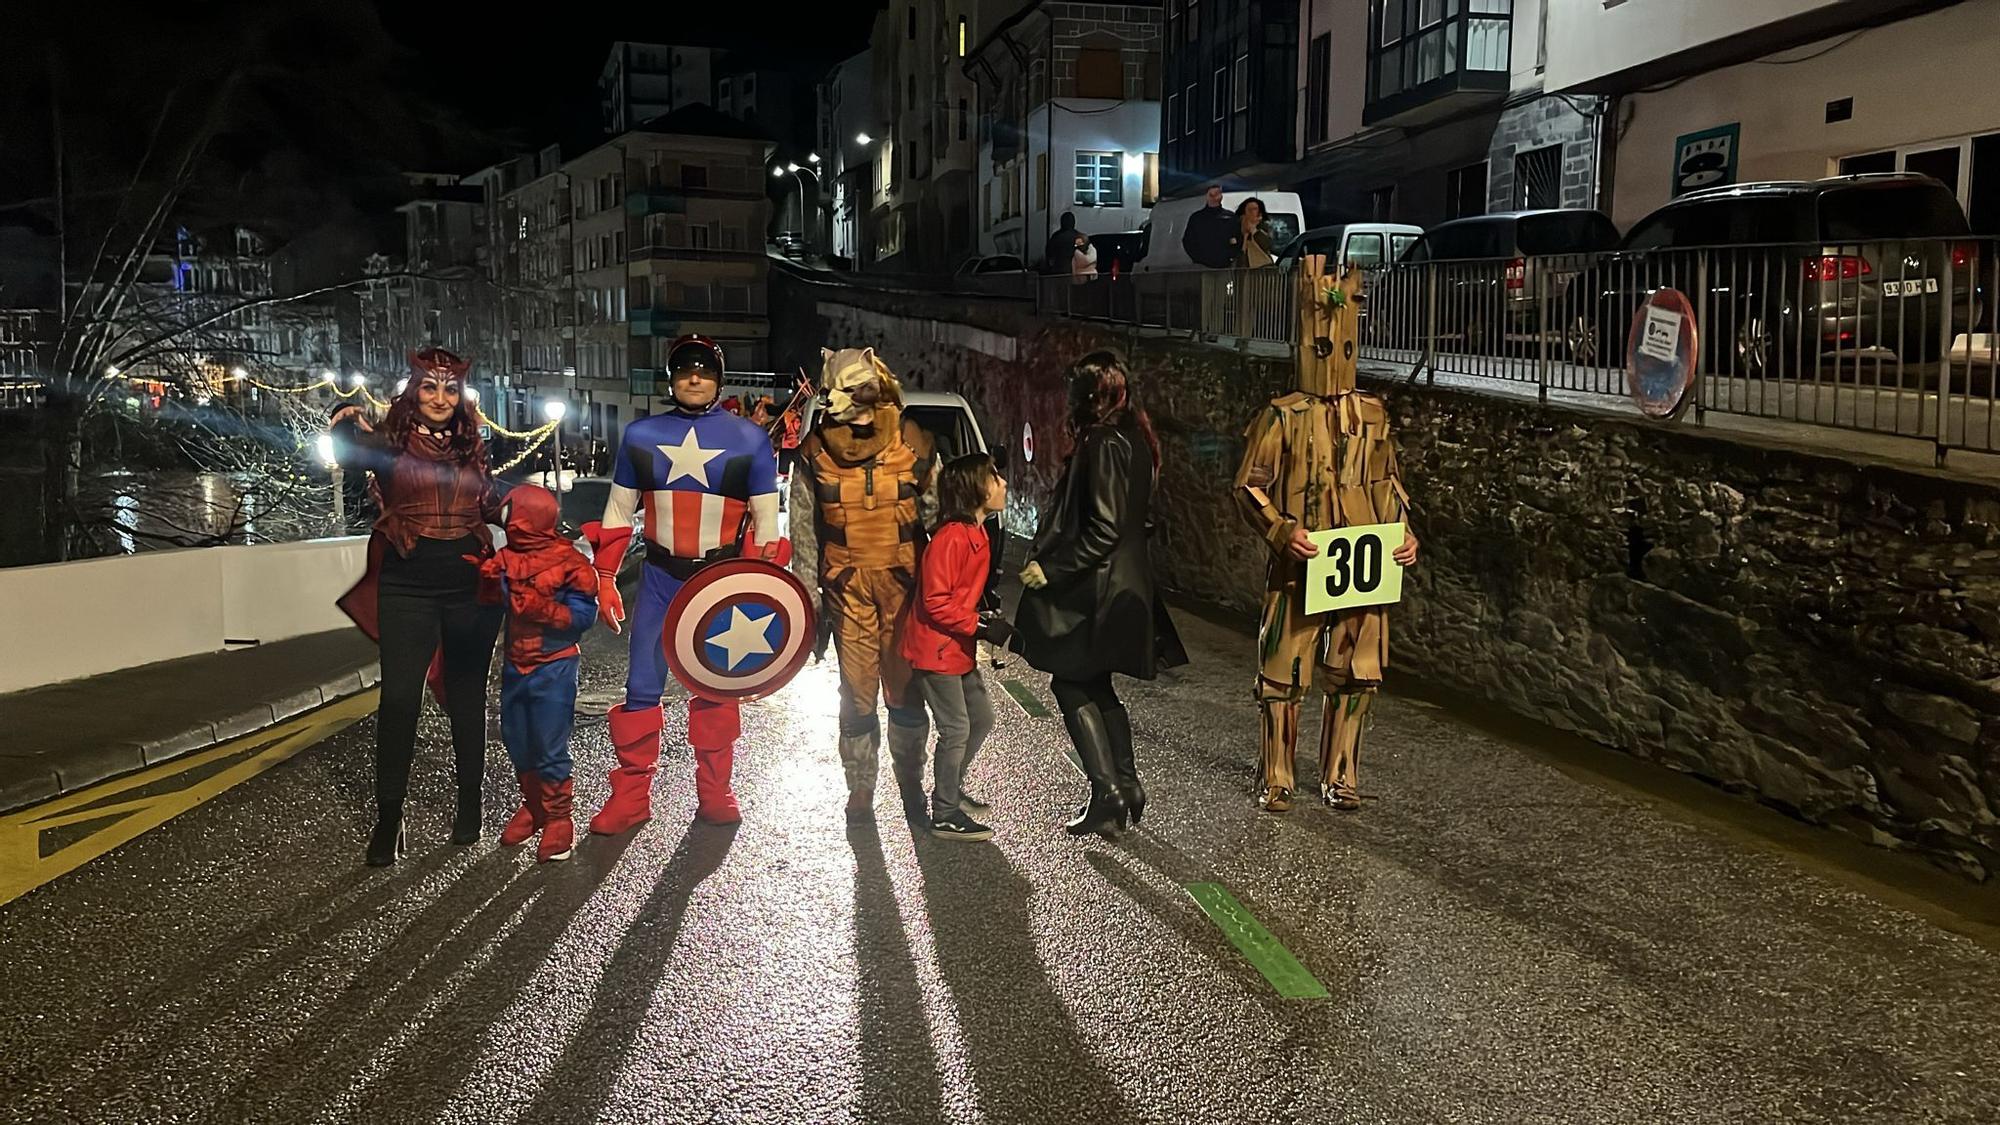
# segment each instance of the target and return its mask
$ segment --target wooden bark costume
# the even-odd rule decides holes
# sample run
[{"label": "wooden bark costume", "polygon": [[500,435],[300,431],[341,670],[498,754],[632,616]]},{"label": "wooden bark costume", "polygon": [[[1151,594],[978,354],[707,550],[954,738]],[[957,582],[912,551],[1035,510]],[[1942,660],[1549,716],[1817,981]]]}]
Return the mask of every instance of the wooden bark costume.
[{"label": "wooden bark costume", "polygon": [[1323,258],[1304,258],[1298,271],[1300,317],[1298,354],[1299,390],[1273,400],[1247,428],[1245,454],[1233,484],[1238,504],[1271,550],[1259,632],[1260,669],[1255,692],[1261,708],[1262,806],[1274,812],[1290,808],[1300,710],[1318,663],[1325,693],[1320,750],[1321,796],[1343,810],[1358,808],[1358,757],[1366,714],[1388,663],[1387,606],[1308,617],[1303,613],[1305,564],[1286,553],[1294,531],[1405,521],[1407,506],[1384,402],[1355,388],[1361,274],[1355,269],[1339,280],[1325,273]]},{"label": "wooden bark costume", "polygon": [[826,352],[819,394],[824,405],[814,430],[800,446],[798,462],[809,486],[816,552],[822,619],[830,624],[840,666],[839,750],[849,790],[848,812],[859,815],[871,809],[882,736],[876,713],[878,690],[889,710],[888,748],[904,798],[923,801],[921,767],[929,728],[924,706],[913,692],[911,670],[900,652],[900,634],[917,579],[917,556],[923,533],[918,507],[923,478],[919,470],[932,451],[911,447],[902,424],[900,384],[870,348]]}]

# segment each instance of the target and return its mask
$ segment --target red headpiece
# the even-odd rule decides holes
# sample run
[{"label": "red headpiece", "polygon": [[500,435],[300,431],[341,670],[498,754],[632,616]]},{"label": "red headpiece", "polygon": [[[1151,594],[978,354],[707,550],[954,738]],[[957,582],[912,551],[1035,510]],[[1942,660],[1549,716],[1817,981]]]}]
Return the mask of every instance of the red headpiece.
[{"label": "red headpiece", "polygon": [[432,376],[463,383],[471,365],[468,361],[445,349],[433,346],[429,346],[411,353],[409,358],[412,380]]}]

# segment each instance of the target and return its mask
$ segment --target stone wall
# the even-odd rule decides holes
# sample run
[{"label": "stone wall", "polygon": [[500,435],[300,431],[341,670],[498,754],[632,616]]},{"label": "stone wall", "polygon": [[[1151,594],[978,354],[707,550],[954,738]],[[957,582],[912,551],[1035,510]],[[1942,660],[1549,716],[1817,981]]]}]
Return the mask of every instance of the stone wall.
[{"label": "stone wall", "polygon": [[[1393,626],[1395,667],[1594,740],[1752,794],[1803,818],[1921,853],[1982,880],[2000,861],[2000,492],[1982,483],[1722,437],[1698,430],[1423,387],[1386,386],[1425,551]],[[826,296],[791,324],[846,346],[870,344],[928,388],[963,392],[1019,458],[1023,422],[1038,436],[1033,464],[1015,464],[1013,529],[1026,534],[1061,465],[1062,367],[1093,347],[1126,351],[1166,449],[1157,559],[1169,588],[1239,613],[1248,627],[1261,589],[1262,551],[1227,494],[1254,405],[1285,389],[1287,364],[1077,323],[1036,321],[1015,304],[964,316],[988,331],[1013,322],[1020,346],[1011,362],[965,345],[943,329],[922,340],[884,328],[883,306],[906,318],[949,314],[964,302],[910,295]]]}]

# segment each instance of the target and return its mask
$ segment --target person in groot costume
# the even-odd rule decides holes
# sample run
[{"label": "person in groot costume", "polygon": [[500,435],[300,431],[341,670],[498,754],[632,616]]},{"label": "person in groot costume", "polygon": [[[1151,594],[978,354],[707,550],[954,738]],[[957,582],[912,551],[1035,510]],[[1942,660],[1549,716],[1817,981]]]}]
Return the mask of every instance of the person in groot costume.
[{"label": "person in groot costume", "polygon": [[917,556],[924,536],[918,504],[933,454],[922,428],[903,426],[901,384],[871,348],[823,352],[819,418],[812,433],[801,443],[797,462],[809,486],[823,629],[830,629],[840,665],[839,751],[849,791],[847,816],[857,820],[871,815],[882,734],[876,711],[878,690],[889,710],[888,745],[906,810],[927,810],[921,772],[929,725],[922,701],[913,693],[911,670],[899,652],[900,633],[917,576]]},{"label": "person in groot costume", "polygon": [[[1362,280],[1358,268],[1337,279],[1325,272],[1325,259],[1310,255],[1299,266],[1298,390],[1275,399],[1248,425],[1244,457],[1234,481],[1234,496],[1270,552],[1259,632],[1259,673],[1255,691],[1261,710],[1262,809],[1278,814],[1291,808],[1300,710],[1318,663],[1324,692],[1320,746],[1321,796],[1334,809],[1359,809],[1358,760],[1365,720],[1388,661],[1387,607],[1375,606],[1310,617],[1303,612],[1306,561],[1319,553],[1308,532],[1345,526],[1407,522],[1408,507],[1384,402],[1355,388],[1357,329]],[[1418,539],[1410,532],[1392,556],[1405,567],[1416,562]]]}]

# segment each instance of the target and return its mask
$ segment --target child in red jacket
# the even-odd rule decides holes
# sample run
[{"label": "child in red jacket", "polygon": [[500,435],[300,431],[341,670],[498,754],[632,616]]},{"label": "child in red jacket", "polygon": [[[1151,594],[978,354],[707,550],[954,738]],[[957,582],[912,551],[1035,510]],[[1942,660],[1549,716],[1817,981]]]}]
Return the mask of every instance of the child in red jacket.
[{"label": "child in red jacket", "polygon": [[941,523],[921,556],[918,594],[905,624],[899,649],[912,668],[937,732],[930,830],[937,838],[989,840],[993,829],[971,819],[968,809],[984,813],[986,807],[963,793],[962,776],[993,726],[993,711],[975,659],[976,639],[1004,647],[1014,631],[998,614],[982,617],[977,609],[989,579],[991,547],[983,524],[987,516],[1005,508],[1006,486],[989,454],[971,454],[955,459],[943,468],[938,483]]}]

